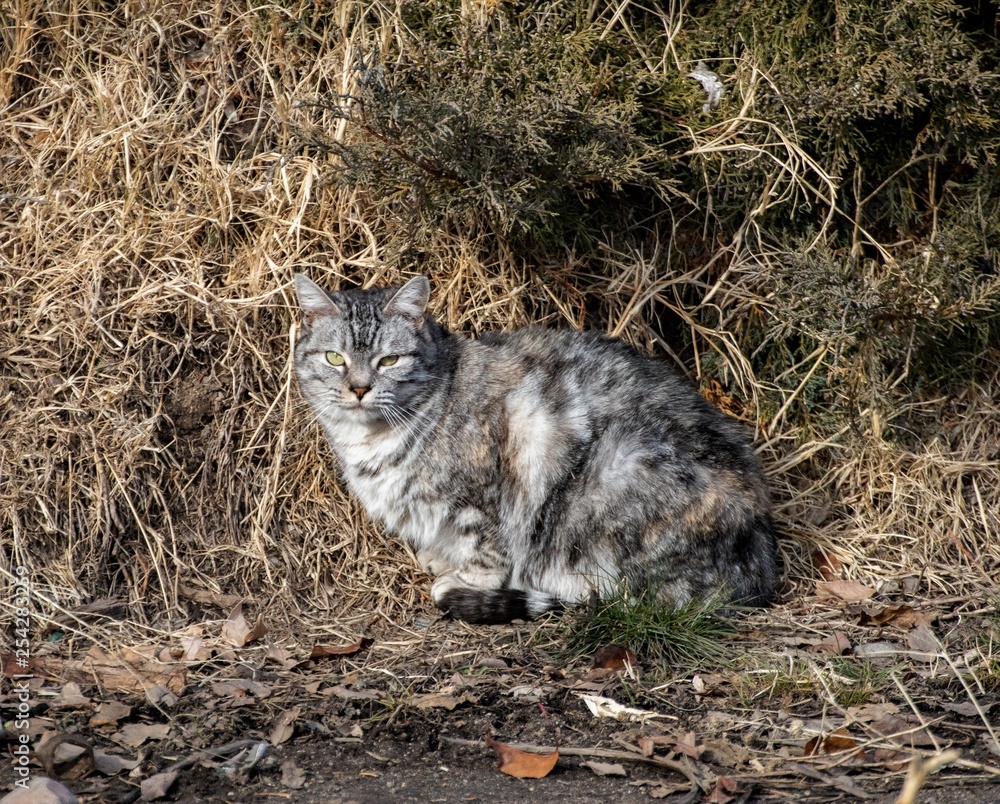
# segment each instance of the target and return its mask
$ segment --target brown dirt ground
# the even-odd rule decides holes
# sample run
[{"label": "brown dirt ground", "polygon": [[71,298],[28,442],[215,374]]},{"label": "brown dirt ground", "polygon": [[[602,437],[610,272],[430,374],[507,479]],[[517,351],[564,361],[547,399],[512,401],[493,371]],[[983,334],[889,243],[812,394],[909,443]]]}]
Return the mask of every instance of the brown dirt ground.
[{"label": "brown dirt ground", "polygon": [[[1000,773],[988,733],[1000,705],[998,685],[972,690],[988,721],[969,709],[971,699],[947,664],[959,662],[992,620],[982,618],[970,604],[953,603],[949,611],[915,603],[914,611],[934,611],[933,632],[942,638],[941,654],[932,658],[913,653],[915,631],[867,624],[855,605],[812,601],[748,617],[733,638],[731,663],[721,668],[638,668],[634,673],[592,669],[591,657],[566,654],[566,619],[537,624],[472,628],[421,610],[407,626],[370,626],[371,646],[358,652],[307,660],[314,638],[278,639],[273,634],[237,650],[218,643],[190,664],[183,693],[158,703],[84,682],[77,691],[54,678],[33,681],[32,726],[37,733],[76,733],[107,753],[141,761],[141,770],[64,781],[85,802],[135,801],[140,781],[197,752],[241,739],[269,741],[268,753],[255,765],[203,759],[182,770],[164,800],[183,802],[399,802],[642,801],[657,797],[672,802],[896,801],[913,758],[958,749],[961,760],[928,778],[917,801],[940,804],[1000,802]],[[517,779],[498,771],[496,756],[481,743],[486,733],[505,743],[562,748],[553,773],[542,779]],[[593,717],[580,695],[595,693],[659,716],[640,723]],[[61,660],[72,662],[86,646],[54,643],[43,650],[36,671],[42,677]],[[638,745],[641,738],[654,738],[653,757],[682,764],[700,787],[695,791],[681,772],[644,761]],[[109,725],[94,725],[93,715],[109,700],[126,703],[132,711]],[[128,725],[135,727],[163,724],[169,730],[139,746],[130,741]],[[5,679],[0,707],[9,734],[17,699]],[[858,658],[866,645],[893,644],[901,651],[889,658]],[[582,763],[591,760],[622,765],[625,776],[600,776]],[[0,765],[0,786],[12,783],[12,768]],[[823,640],[839,634],[838,650],[825,648]],[[815,755],[804,755],[817,736],[821,742]]]}]

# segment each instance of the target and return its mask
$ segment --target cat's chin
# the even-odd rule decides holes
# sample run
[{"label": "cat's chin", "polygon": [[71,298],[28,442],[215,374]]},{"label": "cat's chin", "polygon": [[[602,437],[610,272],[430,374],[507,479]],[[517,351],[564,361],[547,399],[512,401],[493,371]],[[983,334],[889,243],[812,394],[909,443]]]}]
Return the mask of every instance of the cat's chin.
[{"label": "cat's chin", "polygon": [[339,414],[347,421],[353,424],[358,424],[376,428],[380,428],[388,426],[387,420],[383,412],[378,408],[359,405],[348,407],[342,407]]}]

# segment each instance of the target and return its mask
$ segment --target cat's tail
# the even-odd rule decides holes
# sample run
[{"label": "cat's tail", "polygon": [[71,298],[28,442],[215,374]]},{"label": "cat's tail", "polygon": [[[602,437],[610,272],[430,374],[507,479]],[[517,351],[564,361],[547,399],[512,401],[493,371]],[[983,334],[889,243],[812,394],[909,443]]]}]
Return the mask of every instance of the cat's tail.
[{"label": "cat's tail", "polygon": [[536,618],[547,612],[560,610],[564,607],[560,600],[546,593],[504,588],[494,589],[453,588],[443,594],[437,602],[438,607],[454,619],[459,619],[475,624],[506,624],[516,619],[529,620]]}]

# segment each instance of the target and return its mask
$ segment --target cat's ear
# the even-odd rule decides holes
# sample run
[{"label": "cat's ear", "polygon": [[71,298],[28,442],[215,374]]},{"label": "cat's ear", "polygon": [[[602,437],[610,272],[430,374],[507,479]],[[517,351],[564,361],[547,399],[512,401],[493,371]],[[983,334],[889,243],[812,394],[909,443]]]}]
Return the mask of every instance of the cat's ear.
[{"label": "cat's ear", "polygon": [[416,321],[422,320],[427,310],[430,292],[430,285],[428,279],[422,276],[417,276],[408,281],[405,285],[396,292],[383,309],[383,314],[387,316],[396,315]]},{"label": "cat's ear", "polygon": [[294,279],[296,294],[300,308],[306,321],[310,323],[317,318],[327,316],[340,316],[340,310],[325,291],[321,287],[304,275],[296,274]]}]

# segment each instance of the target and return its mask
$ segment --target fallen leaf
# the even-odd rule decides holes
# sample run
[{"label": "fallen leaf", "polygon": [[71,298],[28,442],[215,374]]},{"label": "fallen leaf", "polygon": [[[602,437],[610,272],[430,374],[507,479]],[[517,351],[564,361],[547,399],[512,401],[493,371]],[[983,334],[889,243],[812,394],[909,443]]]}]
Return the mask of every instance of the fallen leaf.
[{"label": "fallen leaf", "polygon": [[649,757],[653,755],[655,748],[655,742],[649,737],[642,737],[638,739],[637,744],[643,757]]},{"label": "fallen leaf", "polygon": [[3,804],[38,804],[42,802],[49,804],[78,804],[78,799],[69,789],[56,780],[42,776],[32,779],[26,788],[17,788],[3,796],[2,800]]},{"label": "fallen leaf", "polygon": [[356,642],[349,645],[341,646],[315,645],[308,659],[315,660],[333,656],[352,655],[367,649],[374,643],[374,640],[369,638],[361,638]]},{"label": "fallen leaf", "polygon": [[162,685],[157,684],[151,687],[146,690],[146,698],[151,704],[160,708],[172,708],[178,703],[178,697],[170,690]]},{"label": "fallen leaf", "polygon": [[699,759],[704,751],[704,746],[698,745],[696,736],[693,731],[688,731],[680,740],[676,740],[671,744],[671,748],[676,752],[690,757],[694,759]]},{"label": "fallen leaf", "polygon": [[162,740],[167,738],[170,728],[170,724],[155,724],[133,723],[124,725],[118,734],[120,741],[131,748],[138,748],[147,740]]},{"label": "fallen leaf", "polygon": [[697,694],[711,694],[727,683],[727,679],[721,675],[712,673],[707,673],[703,674],[695,674],[692,679],[692,686]]},{"label": "fallen leaf", "polygon": [[912,630],[907,636],[907,643],[911,650],[921,654],[925,654],[929,658],[933,658],[939,655],[941,648],[941,644],[937,637],[929,626],[925,624],[921,624]]},{"label": "fallen leaf", "polygon": [[115,775],[124,770],[132,770],[139,765],[138,760],[126,758],[117,755],[109,754],[99,749],[95,749],[94,754],[94,766],[97,771],[104,775]]},{"label": "fallen leaf", "polygon": [[295,790],[301,789],[305,784],[305,773],[298,765],[295,760],[290,758],[281,763],[281,772],[280,783],[285,787]]},{"label": "fallen leaf", "polygon": [[637,658],[635,653],[627,647],[616,644],[609,644],[600,648],[595,652],[593,662],[593,669],[620,671],[636,664]]},{"label": "fallen leaf", "polygon": [[242,602],[240,602],[231,611],[221,630],[221,640],[235,647],[242,647],[259,639],[266,634],[267,630],[263,623],[263,618],[259,618],[256,624],[252,628],[248,623],[242,612]]},{"label": "fallen leaf", "polygon": [[850,602],[856,602],[866,599],[875,593],[874,589],[856,581],[850,580],[833,580],[816,583],[816,590],[818,595],[823,598],[835,598]]},{"label": "fallen leaf", "polygon": [[825,656],[839,656],[851,650],[851,642],[845,633],[841,631],[835,631],[834,633],[817,641],[810,647],[810,651]]},{"label": "fallen leaf", "polygon": [[699,747],[702,751],[701,760],[712,764],[734,769],[747,763],[751,756],[747,750],[741,746],[735,745],[724,739],[707,740]]},{"label": "fallen leaf", "polygon": [[985,715],[995,705],[991,702],[981,702],[978,711],[975,704],[969,700],[961,703],[946,703],[942,706],[945,710],[953,712],[966,717],[979,717],[980,711]]},{"label": "fallen leaf", "polygon": [[89,724],[90,728],[96,728],[104,726],[115,725],[120,720],[130,715],[132,711],[132,707],[116,701],[110,701],[100,705],[97,711],[90,719]]},{"label": "fallen leaf", "polygon": [[920,725],[900,716],[890,714],[870,724],[870,728],[887,739],[891,739],[898,744],[916,747],[927,747],[935,745],[934,738]]},{"label": "fallen leaf", "polygon": [[895,704],[891,702],[881,702],[847,708],[847,715],[853,721],[864,723],[869,723],[880,719],[886,716],[898,713],[899,707]]},{"label": "fallen leaf", "polygon": [[31,675],[42,676],[47,675],[48,664],[40,657],[32,656],[28,658],[26,664],[22,664],[24,660],[23,655],[19,657],[14,653],[0,654],[0,670],[5,677],[12,678],[17,675]]},{"label": "fallen leaf", "polygon": [[271,744],[275,746],[284,743],[292,737],[294,733],[294,724],[301,714],[301,708],[295,708],[281,712],[275,719],[271,729],[269,738]]},{"label": "fallen leaf", "polygon": [[68,709],[89,706],[93,703],[90,698],[82,694],[81,687],[76,682],[67,682],[61,689],[59,694],[52,699],[50,705],[56,708]]},{"label": "fallen leaf", "polygon": [[500,761],[499,770],[504,773],[519,778],[542,778],[548,775],[554,767],[559,757],[558,749],[549,754],[541,754],[528,752],[517,749],[493,739],[489,734],[485,736],[486,745],[496,753]]},{"label": "fallen leaf", "polygon": [[606,763],[592,760],[583,762],[582,766],[592,770],[597,776],[626,776],[626,772],[624,766],[618,763]]},{"label": "fallen leaf", "polygon": [[250,680],[242,679],[236,679],[212,683],[210,687],[213,693],[220,697],[229,697],[232,703],[239,705],[251,703],[269,696],[272,691],[268,685]]},{"label": "fallen leaf", "polygon": [[199,603],[213,606],[225,611],[231,610],[243,600],[238,596],[219,593],[204,589],[188,585],[181,583],[178,590],[181,596]]},{"label": "fallen leaf", "polygon": [[845,729],[838,729],[825,736],[817,736],[808,741],[804,750],[804,756],[813,756],[820,753],[833,754],[857,749],[857,743]]},{"label": "fallen leaf", "polygon": [[457,706],[470,700],[470,696],[466,695],[456,697],[452,695],[435,693],[424,695],[414,699],[413,704],[419,709],[423,710],[437,708],[441,708],[451,711]]},{"label": "fallen leaf", "polygon": [[265,656],[265,661],[274,661],[286,669],[290,669],[299,664],[301,660],[294,656],[290,650],[277,644],[271,643]]},{"label": "fallen leaf", "polygon": [[157,774],[141,781],[141,799],[144,801],[150,801],[165,797],[176,780],[180,771],[171,771]]},{"label": "fallen leaf", "polygon": [[904,630],[920,625],[930,625],[937,617],[936,613],[924,611],[918,611],[907,605],[900,605],[896,606],[889,606],[871,611],[862,611],[859,617],[858,624],[862,626],[874,625],[879,626],[889,625]]},{"label": "fallen leaf", "polygon": [[903,770],[908,767],[911,761],[910,754],[897,750],[884,748],[876,748],[873,754],[873,758],[876,763],[883,764],[888,770],[895,771]]},{"label": "fallen leaf", "polygon": [[824,579],[829,582],[839,579],[843,568],[843,564],[835,554],[827,552],[817,547],[812,551],[812,561],[813,565]]},{"label": "fallen leaf", "polygon": [[358,690],[350,689],[341,685],[337,685],[323,690],[322,695],[335,695],[343,700],[374,700],[379,698],[379,694],[377,691],[368,689]]},{"label": "fallen leaf", "polygon": [[714,789],[710,796],[705,799],[706,804],[727,804],[735,798],[734,794],[739,792],[738,784],[733,780],[725,776],[719,776],[716,780]]},{"label": "fallen leaf", "polygon": [[359,724],[355,722],[346,722],[337,727],[337,732],[343,737],[361,738],[365,735]]}]

